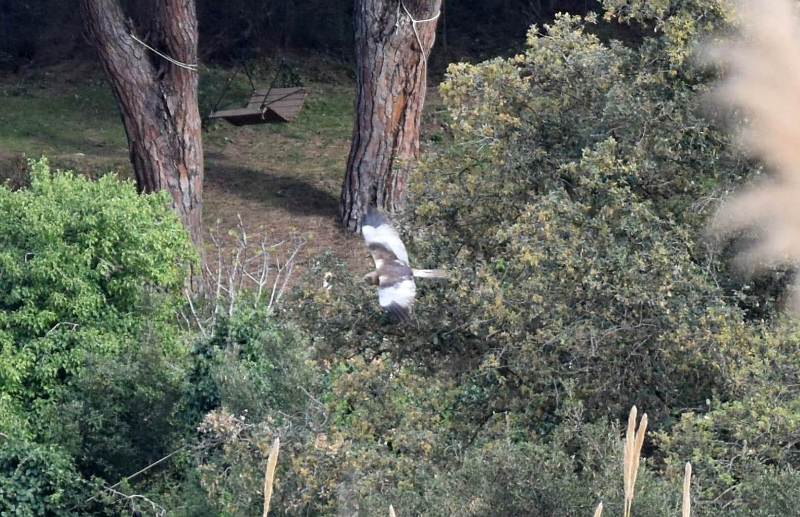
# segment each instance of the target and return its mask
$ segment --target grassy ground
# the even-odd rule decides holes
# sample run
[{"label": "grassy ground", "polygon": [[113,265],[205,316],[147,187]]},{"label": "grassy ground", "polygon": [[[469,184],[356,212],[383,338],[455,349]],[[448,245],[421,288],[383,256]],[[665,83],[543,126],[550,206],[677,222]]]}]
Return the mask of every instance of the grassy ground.
[{"label": "grassy ground", "polygon": [[[223,122],[212,123],[204,133],[206,172],[204,217],[208,228],[224,235],[237,226],[239,215],[249,233],[266,232],[274,242],[299,237],[306,241],[302,261],[329,249],[345,260],[357,263],[368,260],[359,240],[341,231],[336,222],[339,191],[347,156],[352,128],[353,84],[346,71],[313,62],[301,76],[310,93],[303,111],[294,123],[235,127]],[[75,170],[95,176],[114,170],[124,178],[132,178],[125,135],[111,91],[101,71],[88,65],[64,65],[0,79],[0,179],[19,180],[26,158],[47,155],[54,167]],[[206,70],[201,77],[201,111],[205,115],[216,100],[228,72],[220,70]],[[239,75],[226,99],[228,103],[244,103],[249,89],[245,76]],[[274,77],[271,70],[256,71],[258,86],[266,87]]]}]

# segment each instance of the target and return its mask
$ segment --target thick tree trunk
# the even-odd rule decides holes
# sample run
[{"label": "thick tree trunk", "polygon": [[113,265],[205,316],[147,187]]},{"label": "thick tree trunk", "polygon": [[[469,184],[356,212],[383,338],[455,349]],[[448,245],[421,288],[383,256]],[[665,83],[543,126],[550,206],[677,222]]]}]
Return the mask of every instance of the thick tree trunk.
[{"label": "thick tree trunk", "polygon": [[[200,118],[197,100],[198,72],[174,65],[157,56],[132,38],[131,22],[127,21],[118,0],[81,0],[81,7],[87,34],[95,46],[112,85],[121,113],[129,144],[130,156],[139,190],[145,194],[165,189],[171,194],[174,206],[188,230],[197,249],[203,255],[202,193],[203,179],[203,156]],[[147,43],[180,62],[197,64],[197,23],[194,0],[164,0],[154,3],[153,26],[159,29],[149,36]]]},{"label": "thick tree trunk", "polygon": [[[359,231],[361,219],[370,205],[392,212],[401,209],[405,203],[407,179],[410,167],[419,156],[419,130],[426,89],[427,57],[434,43],[437,19],[442,0],[372,0],[355,0],[354,23],[355,27],[357,81],[357,103],[353,139],[341,196],[340,215],[344,225],[354,231]],[[417,20],[431,20],[413,24],[406,10]]]}]

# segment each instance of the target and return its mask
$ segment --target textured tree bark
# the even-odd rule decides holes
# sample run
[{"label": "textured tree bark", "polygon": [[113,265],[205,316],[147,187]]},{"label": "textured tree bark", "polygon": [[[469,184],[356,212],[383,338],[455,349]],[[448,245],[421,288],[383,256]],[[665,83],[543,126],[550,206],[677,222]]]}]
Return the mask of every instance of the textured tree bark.
[{"label": "textured tree bark", "polygon": [[[197,249],[203,257],[202,194],[203,180],[203,153],[201,135],[201,121],[197,100],[198,76],[196,72],[171,64],[143,47],[131,37],[131,22],[127,21],[118,0],[81,0],[81,8],[87,35],[94,45],[115,93],[128,139],[130,156],[139,191],[145,193],[166,189],[172,196],[173,206],[186,226]],[[182,63],[197,63],[197,22],[194,0],[164,0],[153,3],[154,17],[147,43]]]},{"label": "textured tree bark", "polygon": [[354,22],[355,26],[357,85],[357,102],[353,138],[340,200],[340,214],[342,222],[350,230],[359,231],[361,219],[369,206],[376,206],[392,213],[405,205],[406,188],[410,167],[419,156],[419,130],[426,89],[427,57],[434,43],[438,18],[417,23],[415,27],[405,9],[418,21],[435,17],[439,12],[442,0],[372,0],[355,0]]}]

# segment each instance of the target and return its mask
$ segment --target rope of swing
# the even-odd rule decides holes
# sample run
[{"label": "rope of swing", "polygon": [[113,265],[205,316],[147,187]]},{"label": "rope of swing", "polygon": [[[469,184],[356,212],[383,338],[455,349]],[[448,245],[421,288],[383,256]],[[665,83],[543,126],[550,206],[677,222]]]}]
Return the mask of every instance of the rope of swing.
[{"label": "rope of swing", "polygon": [[423,62],[427,64],[427,56],[422,44],[421,40],[415,24],[436,21],[441,16],[441,9],[432,17],[416,20],[407,8],[402,0],[399,2],[398,11],[401,6],[405,13],[411,21],[412,29],[418,43],[422,57]]},{"label": "rope of swing", "polygon": [[130,35],[132,39],[152,52],[171,63],[182,68],[189,70],[193,72],[198,72],[198,64],[188,64],[177,60],[167,55],[162,53],[138,38],[131,32]]}]

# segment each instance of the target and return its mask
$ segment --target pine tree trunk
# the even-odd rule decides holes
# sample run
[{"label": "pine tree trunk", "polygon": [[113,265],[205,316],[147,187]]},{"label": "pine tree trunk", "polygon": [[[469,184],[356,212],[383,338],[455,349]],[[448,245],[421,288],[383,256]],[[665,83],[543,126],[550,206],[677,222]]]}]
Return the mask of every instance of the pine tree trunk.
[{"label": "pine tree trunk", "polygon": [[355,0],[354,24],[355,28],[357,78],[357,104],[353,138],[340,203],[340,215],[344,225],[354,231],[360,230],[360,221],[369,206],[376,206],[392,213],[405,205],[407,179],[410,168],[419,156],[419,133],[427,79],[427,56],[434,43],[437,19],[416,23],[416,32],[405,7],[416,20],[423,20],[435,17],[439,12],[442,0],[359,0]]},{"label": "pine tree trunk", "polygon": [[[115,93],[128,139],[130,156],[139,191],[148,193],[166,189],[172,196],[174,208],[180,216],[201,256],[203,252],[202,198],[203,174],[203,155],[201,135],[201,122],[197,100],[198,72],[173,65],[146,49],[131,37],[132,28],[126,19],[118,0],[81,0],[81,6],[86,32],[95,47]],[[148,35],[147,43],[180,62],[197,64],[197,22],[194,0],[164,0],[153,3],[156,32]]]}]

